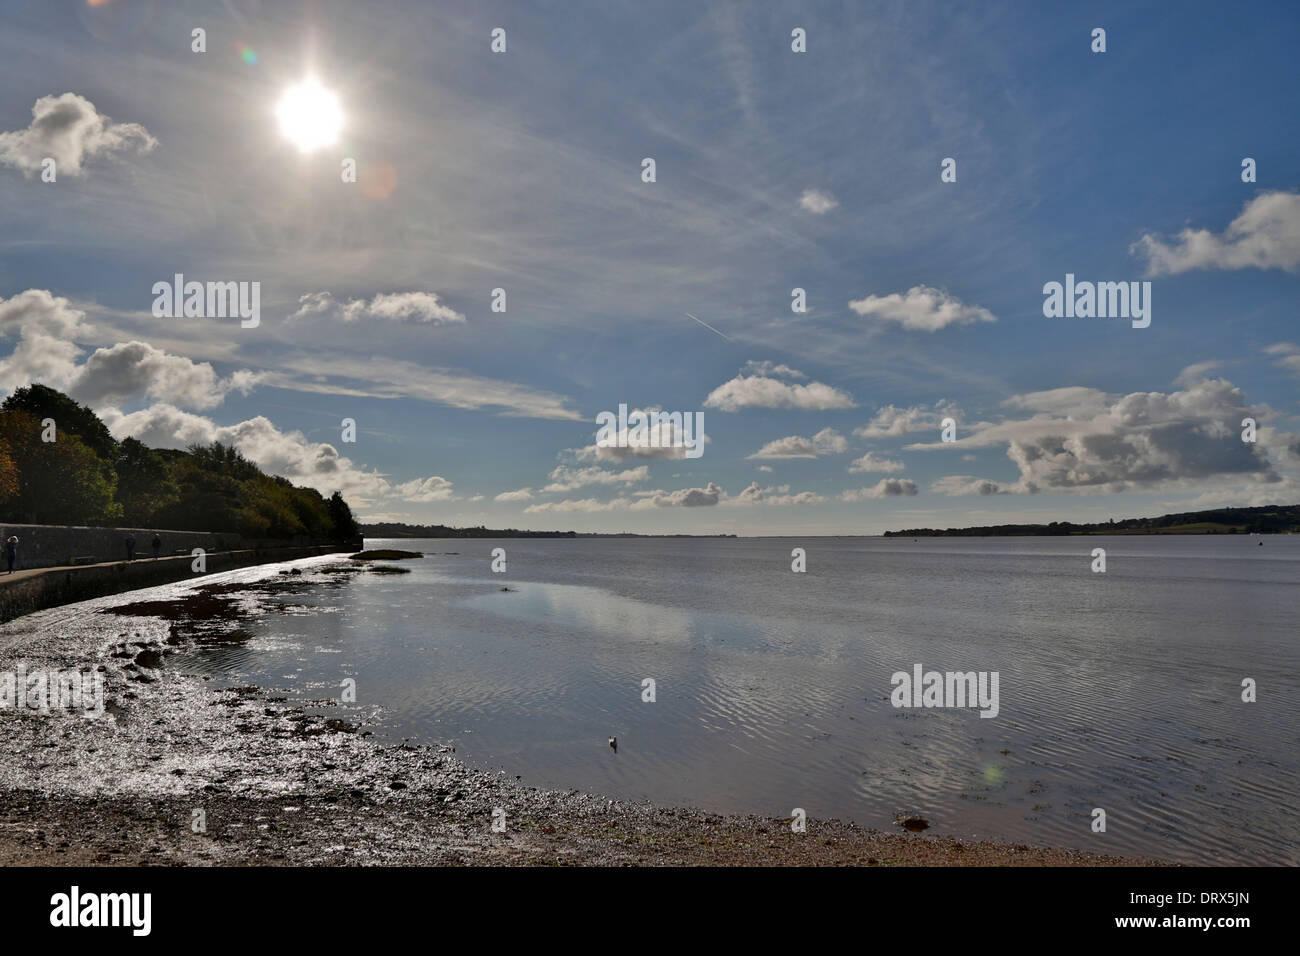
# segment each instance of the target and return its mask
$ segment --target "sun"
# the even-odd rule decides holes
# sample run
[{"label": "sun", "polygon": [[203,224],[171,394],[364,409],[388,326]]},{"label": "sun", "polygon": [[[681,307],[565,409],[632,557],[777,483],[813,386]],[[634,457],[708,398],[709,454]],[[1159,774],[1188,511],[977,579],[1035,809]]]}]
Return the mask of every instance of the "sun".
[{"label": "sun", "polygon": [[343,123],[343,117],[338,98],[313,78],[308,78],[287,90],[281,98],[276,108],[276,113],[282,132],[302,153],[310,152],[335,142]]}]

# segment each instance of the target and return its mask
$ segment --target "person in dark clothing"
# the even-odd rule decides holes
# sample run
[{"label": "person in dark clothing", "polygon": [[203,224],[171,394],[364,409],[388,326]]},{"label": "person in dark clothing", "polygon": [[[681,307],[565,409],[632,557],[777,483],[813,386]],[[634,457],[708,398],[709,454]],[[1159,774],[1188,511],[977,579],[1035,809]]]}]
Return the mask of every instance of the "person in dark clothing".
[{"label": "person in dark clothing", "polygon": [[155,561],[159,558],[162,541],[159,535],[155,533],[152,540],[152,548]]},{"label": "person in dark clothing", "polygon": [[134,560],[136,541],[132,535],[128,535],[125,542],[128,561]]},{"label": "person in dark clothing", "polygon": [[12,574],[15,568],[17,557],[17,548],[19,540],[16,536],[10,535],[5,543],[5,551],[8,568],[8,573]]}]

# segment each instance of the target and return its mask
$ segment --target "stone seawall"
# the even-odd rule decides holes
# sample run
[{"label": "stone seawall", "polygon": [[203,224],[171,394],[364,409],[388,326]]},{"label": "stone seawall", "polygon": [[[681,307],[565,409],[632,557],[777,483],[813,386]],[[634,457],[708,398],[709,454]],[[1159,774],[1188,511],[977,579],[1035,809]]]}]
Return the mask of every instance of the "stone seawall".
[{"label": "stone seawall", "polygon": [[[97,597],[203,576],[192,569],[194,558],[187,554],[155,560],[151,557],[135,560],[31,570],[7,577],[0,571],[0,623],[38,610]],[[360,546],[355,542],[350,544],[317,545],[226,551],[205,554],[205,575],[254,565],[285,561],[331,553],[354,553]]]},{"label": "stone seawall", "polygon": [[[180,551],[188,553],[199,547],[209,553],[293,546],[304,547],[320,542],[307,537],[259,540],[247,539],[234,532],[200,532],[151,529],[15,524],[0,524],[0,542],[13,535],[19,538],[16,569],[23,569],[123,561],[127,558],[126,543],[128,536],[135,537],[137,558],[152,557],[152,539],[156,533],[161,540],[160,555],[170,556]],[[0,550],[0,571],[6,567],[2,550]]]}]

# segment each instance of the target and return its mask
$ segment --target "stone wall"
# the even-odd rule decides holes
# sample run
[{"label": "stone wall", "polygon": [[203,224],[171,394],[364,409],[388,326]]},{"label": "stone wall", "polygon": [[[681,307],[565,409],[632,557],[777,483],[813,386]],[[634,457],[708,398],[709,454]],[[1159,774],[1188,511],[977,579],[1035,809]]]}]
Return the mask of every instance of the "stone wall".
[{"label": "stone wall", "polygon": [[[196,578],[192,558],[188,554],[181,556],[96,565],[58,568],[9,579],[0,574],[0,622],[46,608],[106,595]],[[344,545],[321,545],[211,552],[205,557],[207,574],[246,566],[291,560],[335,552],[349,553],[357,550],[357,541]]]},{"label": "stone wall", "polygon": [[[246,540],[236,533],[175,531],[149,528],[138,529],[14,524],[0,525],[0,543],[12,535],[19,537],[16,570],[74,564],[103,562],[124,561],[127,556],[125,541],[132,534],[136,542],[136,556],[152,558],[152,539],[156,533],[162,540],[160,555],[169,556],[182,551],[187,555],[195,548],[202,548],[209,553],[242,550],[259,550],[278,547],[306,547],[320,542],[304,537],[289,539]],[[0,571],[5,569],[4,551],[0,549]]]}]

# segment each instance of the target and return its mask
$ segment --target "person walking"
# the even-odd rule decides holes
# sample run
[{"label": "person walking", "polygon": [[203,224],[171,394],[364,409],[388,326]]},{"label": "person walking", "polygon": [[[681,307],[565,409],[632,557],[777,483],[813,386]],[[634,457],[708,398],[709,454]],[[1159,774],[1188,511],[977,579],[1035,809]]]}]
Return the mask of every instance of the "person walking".
[{"label": "person walking", "polygon": [[6,539],[5,546],[5,551],[8,569],[8,573],[12,574],[14,572],[17,558],[17,548],[19,540],[15,535],[11,535]]},{"label": "person walking", "polygon": [[152,539],[152,548],[155,561],[159,558],[162,541],[159,535],[155,533]]},{"label": "person walking", "polygon": [[128,561],[133,561],[135,552],[136,541],[132,534],[128,534],[125,543]]}]

